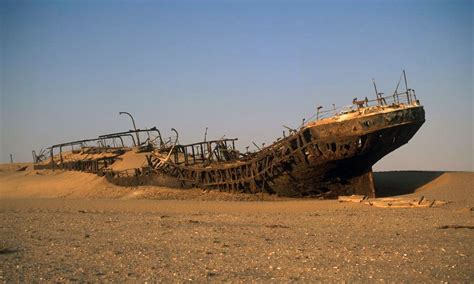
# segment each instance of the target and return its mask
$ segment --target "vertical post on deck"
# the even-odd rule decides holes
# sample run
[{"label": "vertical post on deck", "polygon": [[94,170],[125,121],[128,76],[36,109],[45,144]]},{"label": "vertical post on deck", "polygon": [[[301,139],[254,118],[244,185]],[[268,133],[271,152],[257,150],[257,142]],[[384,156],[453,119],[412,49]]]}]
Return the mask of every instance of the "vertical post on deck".
[{"label": "vertical post on deck", "polygon": [[410,105],[411,101],[409,91],[407,84],[407,82],[406,73],[404,69],[403,72],[404,79],[406,90],[407,100]]},{"label": "vertical post on deck", "polygon": [[141,142],[140,144],[139,133],[137,131],[135,122],[133,117],[130,113],[126,112],[119,112],[119,115],[124,114],[128,115],[131,118],[132,122],[135,132],[137,140],[138,146],[140,146]]}]

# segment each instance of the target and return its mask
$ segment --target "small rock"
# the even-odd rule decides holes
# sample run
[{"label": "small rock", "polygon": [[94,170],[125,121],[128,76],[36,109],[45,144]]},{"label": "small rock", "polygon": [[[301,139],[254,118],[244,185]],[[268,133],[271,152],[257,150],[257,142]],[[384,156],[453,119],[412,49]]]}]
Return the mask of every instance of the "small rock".
[{"label": "small rock", "polygon": [[212,277],[217,275],[217,273],[213,271],[208,271],[207,273],[207,277]]}]

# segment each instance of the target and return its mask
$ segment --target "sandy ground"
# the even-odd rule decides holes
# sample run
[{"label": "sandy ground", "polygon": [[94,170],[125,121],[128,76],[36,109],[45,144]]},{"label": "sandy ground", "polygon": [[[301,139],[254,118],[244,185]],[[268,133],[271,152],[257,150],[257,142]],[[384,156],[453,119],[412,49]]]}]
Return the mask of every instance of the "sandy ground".
[{"label": "sandy ground", "polygon": [[307,199],[287,199],[264,195],[236,195],[196,190],[181,190],[148,187],[130,188],[117,187],[94,175],[75,172],[34,171],[29,168],[24,171],[15,171],[19,166],[1,165],[0,170],[0,280],[7,282],[56,281],[161,281],[165,282],[210,281],[341,281],[368,281],[373,280],[423,282],[472,282],[474,278],[474,214],[473,173],[429,172],[382,172],[375,175],[377,186],[382,195],[389,196],[394,192],[405,196],[447,200],[452,202],[439,208],[418,208],[400,209],[376,208],[361,204]]}]

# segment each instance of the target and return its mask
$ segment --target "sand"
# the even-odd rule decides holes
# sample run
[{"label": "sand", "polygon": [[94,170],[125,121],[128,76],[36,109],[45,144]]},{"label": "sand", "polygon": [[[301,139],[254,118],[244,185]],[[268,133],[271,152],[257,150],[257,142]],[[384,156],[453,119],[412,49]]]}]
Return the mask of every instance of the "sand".
[{"label": "sand", "polygon": [[136,153],[133,151],[129,151],[119,157],[119,160],[113,163],[110,168],[115,171],[119,171],[132,169],[139,168],[146,166],[147,163],[146,156],[151,154],[146,152],[142,153]]},{"label": "sand", "polygon": [[198,281],[357,281],[472,282],[474,278],[474,247],[473,190],[474,172],[383,172],[374,174],[378,189],[385,196],[391,196],[390,192],[406,197],[424,196],[431,199],[444,199],[452,202],[439,208],[419,208],[401,209],[377,208],[355,203],[340,203],[333,200],[291,199],[265,195],[236,195],[223,193],[148,187],[128,188],[113,186],[98,176],[78,172],[36,171],[30,167],[23,171],[14,171],[24,165],[0,165],[0,279],[7,282],[56,281],[141,281],[177,282]]}]

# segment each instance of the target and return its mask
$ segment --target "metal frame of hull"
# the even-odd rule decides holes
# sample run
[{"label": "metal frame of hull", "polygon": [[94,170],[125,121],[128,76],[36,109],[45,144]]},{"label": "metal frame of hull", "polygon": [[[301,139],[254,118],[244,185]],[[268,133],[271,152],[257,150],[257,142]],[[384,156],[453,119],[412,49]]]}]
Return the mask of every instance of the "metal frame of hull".
[{"label": "metal frame of hull", "polygon": [[[195,187],[225,191],[235,191],[253,193],[261,192],[276,193],[283,196],[309,196],[325,198],[334,198],[340,195],[361,194],[371,197],[376,195],[372,172],[372,166],[383,157],[408,142],[426,120],[424,110],[416,98],[414,90],[407,88],[405,93],[394,92],[393,96],[383,97],[378,92],[376,99],[371,101],[367,99],[359,101],[355,98],[351,107],[336,113],[337,108],[327,111],[320,111],[321,107],[317,108],[316,120],[302,125],[299,130],[289,128],[291,134],[256,152],[243,154],[236,150],[234,143],[238,138],[206,141],[185,145],[178,144],[178,132],[173,128],[176,135],[175,142],[164,142],[157,128],[131,130],[102,136],[98,138],[75,141],[50,146],[50,161],[45,160],[44,154],[34,155],[35,169],[53,169],[73,170],[89,172],[104,176],[112,183],[123,186],[133,186],[145,184],[184,188]],[[124,170],[114,170],[115,161],[123,159],[125,153],[129,151],[151,153],[146,155],[146,166],[136,165]],[[134,133],[137,137],[140,132],[148,135],[146,143],[136,144],[133,138]],[[124,146],[124,137],[132,137],[133,147]],[[99,143],[99,147],[85,145],[92,142]],[[63,147],[70,147],[71,151],[63,154]],[[107,140],[112,140],[114,147],[107,146]],[[120,140],[121,146],[116,146],[116,139]],[[321,118],[331,113],[334,115],[325,118]],[[54,149],[60,153],[54,156]],[[152,133],[156,134],[154,139]]]},{"label": "metal frame of hull", "polygon": [[424,122],[424,111],[422,106],[410,106],[361,116],[339,122],[320,124],[310,124],[282,140],[260,151],[252,159],[222,163],[215,163],[205,166],[191,166],[181,165],[158,158],[150,159],[150,168],[155,170],[147,175],[168,176],[176,179],[182,187],[195,186],[203,188],[256,193],[263,191],[286,196],[303,196],[308,195],[332,198],[342,194],[361,194],[372,196],[376,194],[371,171],[372,165],[384,156],[409,141]]}]

